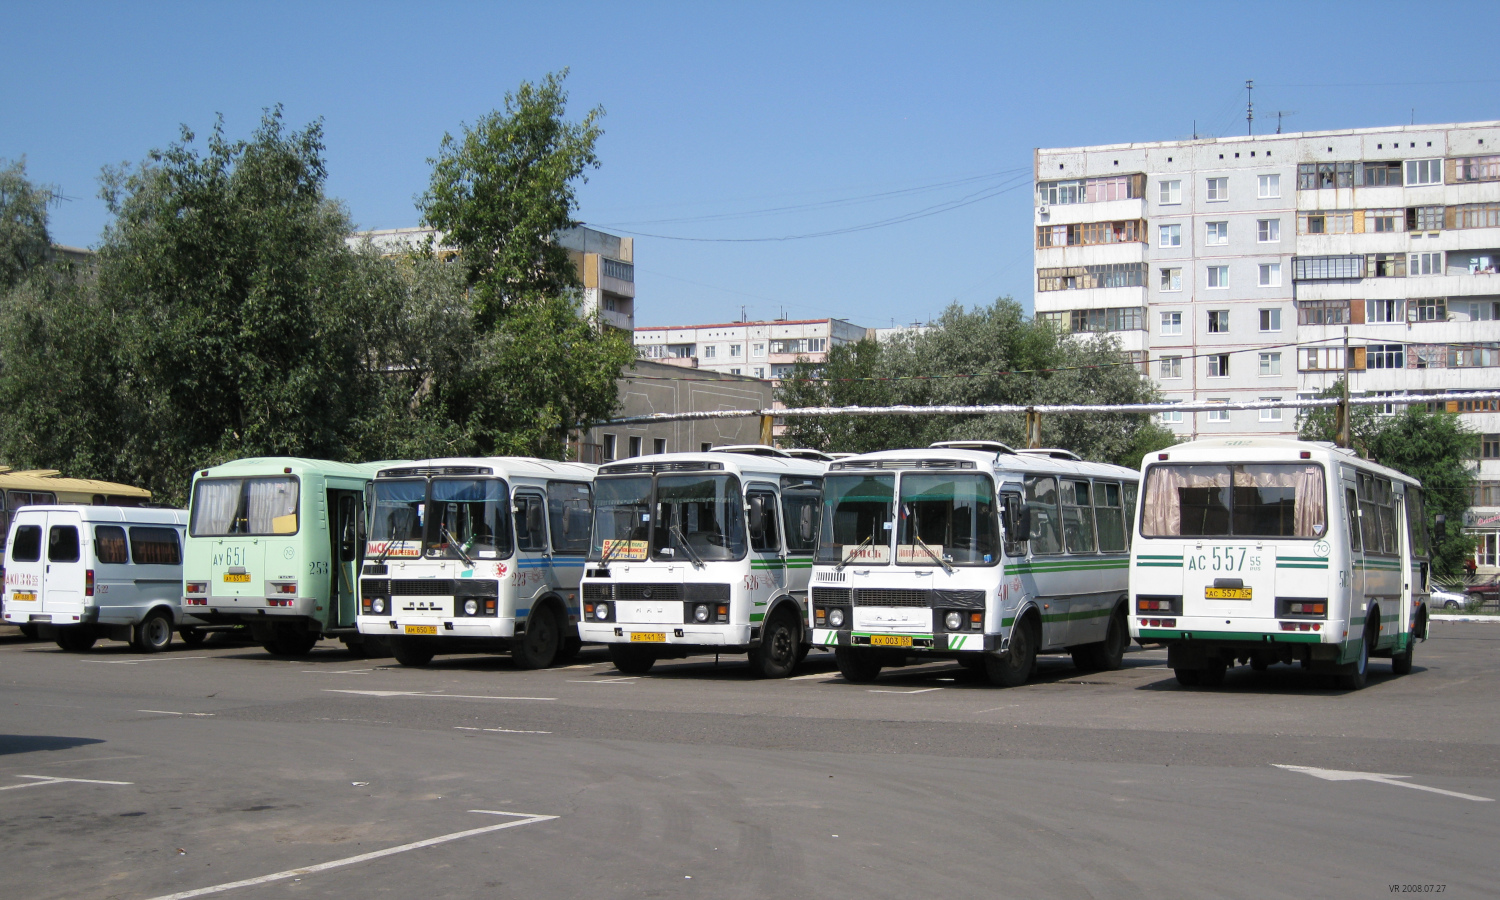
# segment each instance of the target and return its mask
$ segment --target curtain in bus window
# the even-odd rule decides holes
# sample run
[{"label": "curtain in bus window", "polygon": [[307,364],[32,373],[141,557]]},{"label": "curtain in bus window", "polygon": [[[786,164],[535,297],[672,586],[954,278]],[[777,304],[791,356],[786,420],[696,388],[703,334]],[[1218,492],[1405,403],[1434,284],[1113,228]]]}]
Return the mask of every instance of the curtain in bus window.
[{"label": "curtain in bus window", "polygon": [[1058,554],[1062,552],[1062,540],[1058,507],[1058,494],[1056,478],[1033,476],[1025,479],[1024,486],[1027,507],[1031,516],[1030,549],[1034,555]]},{"label": "curtain in bus window", "polygon": [[1227,466],[1172,466],[1153,466],[1149,471],[1143,503],[1143,535],[1160,537],[1197,536],[1225,536],[1229,534],[1229,505],[1230,471]]},{"label": "curtain in bus window", "polygon": [[130,532],[130,542],[131,556],[137,564],[182,565],[181,550],[176,530],[169,527],[131,527]]},{"label": "curtain in bus window", "polygon": [[246,534],[291,534],[297,531],[298,486],[296,481],[284,478],[249,479],[248,485],[247,519]]},{"label": "curtain in bus window", "polygon": [[1120,552],[1126,550],[1126,533],[1121,507],[1120,487],[1117,483],[1103,482],[1095,482],[1094,488],[1095,514],[1097,525],[1098,547],[1101,552]]},{"label": "curtain in bus window", "polygon": [[95,559],[98,564],[124,564],[128,563],[126,535],[122,526],[95,526]]},{"label": "curtain in bus window", "polygon": [[224,535],[231,533],[239,503],[242,483],[238,480],[204,480],[197,483],[193,507],[192,534],[197,535]]},{"label": "curtain in bus window", "polygon": [[1071,553],[1091,553],[1095,551],[1095,535],[1089,481],[1064,481],[1062,493],[1062,523],[1067,551]]},{"label": "curtain in bus window", "polygon": [[1278,464],[1234,466],[1234,534],[1244,536],[1287,537],[1322,537],[1326,530],[1326,515],[1321,467]]}]

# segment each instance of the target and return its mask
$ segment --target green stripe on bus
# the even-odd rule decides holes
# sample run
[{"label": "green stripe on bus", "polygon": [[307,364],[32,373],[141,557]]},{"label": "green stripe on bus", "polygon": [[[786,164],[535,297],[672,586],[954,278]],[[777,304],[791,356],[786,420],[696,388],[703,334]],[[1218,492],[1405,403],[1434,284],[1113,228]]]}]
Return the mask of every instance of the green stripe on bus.
[{"label": "green stripe on bus", "polygon": [[755,622],[762,621],[766,615],[763,613],[752,613],[749,617],[749,622]]}]

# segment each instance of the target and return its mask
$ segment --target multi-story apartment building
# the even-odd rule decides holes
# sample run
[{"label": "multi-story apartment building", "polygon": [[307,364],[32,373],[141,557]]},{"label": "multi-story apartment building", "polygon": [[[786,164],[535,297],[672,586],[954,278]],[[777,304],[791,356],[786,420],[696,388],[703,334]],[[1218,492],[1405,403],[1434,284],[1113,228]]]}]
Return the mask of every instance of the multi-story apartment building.
[{"label": "multi-story apartment building", "polygon": [[641,358],[664,363],[778,381],[787,376],[799,359],[815,362],[825,361],[830,348],[839,344],[857,342],[865,337],[866,329],[841,319],[830,318],[811,320],[782,320],[641,328],[635,330],[634,339],[637,352]]},{"label": "multi-story apartment building", "polygon": [[[633,238],[617,236],[582,226],[556,233],[557,242],[567,250],[583,284],[579,307],[584,315],[597,317],[602,324],[626,331],[634,331],[634,295]],[[444,244],[442,235],[436,229],[415,227],[377,230],[355,233],[345,240],[354,248],[367,239],[383,254],[397,254],[418,248],[431,239],[438,255],[451,256],[457,250]]]},{"label": "multi-story apartment building", "polygon": [[[1036,315],[1074,333],[1110,332],[1146,366],[1167,400],[1236,401],[1309,395],[1333,385],[1348,367],[1353,393],[1393,396],[1500,387],[1500,121],[1036,150]],[[1500,405],[1476,401],[1446,405],[1484,436],[1476,503],[1465,524],[1478,536],[1480,574],[1500,573]],[[1297,417],[1289,411],[1225,411],[1163,413],[1162,422],[1185,437],[1233,434],[1293,434]]]}]

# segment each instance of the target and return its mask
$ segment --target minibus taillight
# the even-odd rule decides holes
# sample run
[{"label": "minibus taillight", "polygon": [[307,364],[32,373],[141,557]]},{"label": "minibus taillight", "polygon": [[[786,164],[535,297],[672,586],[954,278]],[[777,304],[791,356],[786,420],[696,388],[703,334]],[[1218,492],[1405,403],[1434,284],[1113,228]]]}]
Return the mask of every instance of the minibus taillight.
[{"label": "minibus taillight", "polygon": [[185,586],[185,592],[188,594],[205,594],[207,591],[207,582],[187,582]]},{"label": "minibus taillight", "polygon": [[295,594],[297,587],[296,582],[289,582],[285,583],[277,583],[273,585],[275,592],[282,594]]},{"label": "minibus taillight", "polygon": [[85,575],[85,596],[94,596],[95,592],[95,574],[93,569],[87,569]]}]

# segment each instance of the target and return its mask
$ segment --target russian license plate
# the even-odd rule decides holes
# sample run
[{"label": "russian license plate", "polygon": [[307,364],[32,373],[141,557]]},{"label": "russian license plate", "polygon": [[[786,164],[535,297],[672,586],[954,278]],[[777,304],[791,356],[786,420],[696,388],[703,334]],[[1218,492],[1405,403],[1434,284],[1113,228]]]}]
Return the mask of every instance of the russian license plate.
[{"label": "russian license plate", "polygon": [[1252,600],[1252,588],[1216,588],[1210,587],[1205,589],[1205,599],[1244,600]]},{"label": "russian license plate", "polygon": [[229,583],[249,583],[252,577],[247,573],[226,573],[223,577],[224,582]]},{"label": "russian license plate", "polygon": [[438,628],[434,625],[405,625],[403,633],[411,635],[431,635],[435,636]]},{"label": "russian license plate", "polygon": [[665,643],[665,633],[661,632],[632,632],[630,638],[631,642],[640,642]]},{"label": "russian license plate", "polygon": [[911,636],[899,635],[872,635],[870,641],[872,646],[880,646],[911,647],[913,642]]},{"label": "russian license plate", "polygon": [[16,591],[12,593],[12,601],[36,601],[36,593],[31,591]]}]

